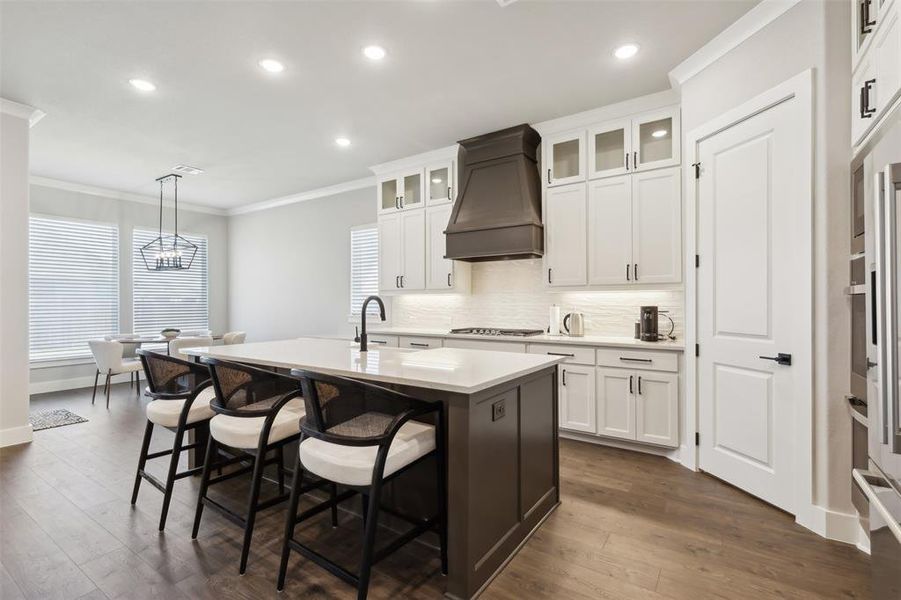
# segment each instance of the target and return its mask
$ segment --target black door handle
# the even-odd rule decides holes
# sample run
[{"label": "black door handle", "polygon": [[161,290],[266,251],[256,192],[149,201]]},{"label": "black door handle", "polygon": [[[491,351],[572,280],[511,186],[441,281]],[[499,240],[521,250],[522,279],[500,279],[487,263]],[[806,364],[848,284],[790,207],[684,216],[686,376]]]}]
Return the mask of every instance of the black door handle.
[{"label": "black door handle", "polygon": [[566,369],[563,369],[562,372],[562,385],[565,386],[566,386]]},{"label": "black door handle", "polygon": [[637,379],[638,386],[637,387],[639,396],[641,393],[642,395],[641,386],[642,377],[638,375],[638,381]]},{"label": "black door handle", "polygon": [[547,183],[549,184],[553,183],[551,181],[551,169],[548,169],[547,172]]},{"label": "black door handle", "polygon": [[630,375],[629,380],[629,393],[632,394],[633,394],[633,377],[634,376]]},{"label": "black door handle", "polygon": [[629,154],[627,151],[625,154],[625,168],[628,172],[629,168]]},{"label": "black door handle", "polygon": [[777,363],[777,364],[789,366],[792,364],[792,355],[785,353],[778,353],[776,357],[759,356],[759,358],[767,360],[771,360]]}]

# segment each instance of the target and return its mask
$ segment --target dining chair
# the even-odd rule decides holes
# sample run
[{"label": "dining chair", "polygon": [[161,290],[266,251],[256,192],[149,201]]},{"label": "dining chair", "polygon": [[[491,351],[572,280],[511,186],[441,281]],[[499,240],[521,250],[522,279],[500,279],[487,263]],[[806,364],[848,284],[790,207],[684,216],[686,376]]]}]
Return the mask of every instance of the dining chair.
[{"label": "dining chair", "polygon": [[169,342],[169,354],[187,360],[194,360],[193,356],[183,353],[182,348],[188,348],[212,346],[213,342],[212,337],[208,336],[190,336],[188,337],[179,337],[174,339]]},{"label": "dining chair", "polygon": [[[140,360],[123,360],[123,344],[114,340],[89,340],[89,346],[96,364],[95,380],[92,397],[92,406],[95,401],[98,379],[102,372],[106,375],[104,390],[106,394],[106,407],[109,408],[111,376],[123,373],[139,373],[142,367]],[[134,386],[139,393],[140,385]]]},{"label": "dining chair", "polygon": [[244,343],[246,337],[246,333],[242,331],[236,331],[232,332],[228,332],[224,334],[222,340],[224,345],[240,344]]},{"label": "dining chair", "polygon": [[[364,600],[367,596],[372,566],[421,534],[434,529],[439,534],[441,571],[447,573],[446,455],[443,407],[441,402],[427,402],[396,391],[359,381],[300,370],[292,370],[291,375],[301,380],[305,409],[286,520],[277,588],[281,592],[284,588],[290,551],[295,551],[357,588],[357,599]],[[361,493],[364,535],[362,552],[357,573],[353,573],[294,537],[296,526],[324,509],[322,503],[297,515],[303,480],[307,472],[348,489],[331,503],[343,500],[350,493]],[[432,456],[435,464],[437,513],[427,518],[418,518],[382,506],[383,485]],[[375,546],[378,517],[382,509],[413,526],[376,551]]]},{"label": "dining chair", "polygon": [[[179,459],[183,451],[202,448],[208,442],[209,421],[215,414],[210,405],[214,393],[208,368],[199,364],[141,348],[138,352],[148,384],[150,400],[146,407],[147,420],[136,473],[131,504],[136,504],[141,482],[146,480],[163,493],[164,497],[158,529],[164,531],[175,481],[202,472],[203,464],[178,473]],[[149,453],[149,447],[155,425],[171,430],[175,435],[171,449]],[[167,456],[171,457],[166,479],[162,481],[145,471],[146,461]],[[183,445],[185,433],[194,430],[201,430],[200,441]]]},{"label": "dining chair", "polygon": [[[300,423],[304,410],[299,382],[289,376],[241,364],[205,357],[200,361],[209,367],[215,392],[211,406],[216,415],[209,421],[210,439],[207,447],[191,539],[197,539],[204,506],[209,506],[243,528],[244,534],[239,570],[241,574],[245,572],[257,513],[288,500],[288,495],[285,490],[284,446],[299,439]],[[242,515],[208,497],[208,487],[248,472],[252,472],[249,498]],[[278,494],[260,502],[264,468],[273,463],[276,467]],[[211,471],[242,460],[250,464],[230,473],[211,479]],[[336,487],[317,482],[305,490],[329,486],[335,507]],[[220,461],[223,451],[232,456],[226,462]],[[333,524],[337,524],[337,508],[333,508]]]}]

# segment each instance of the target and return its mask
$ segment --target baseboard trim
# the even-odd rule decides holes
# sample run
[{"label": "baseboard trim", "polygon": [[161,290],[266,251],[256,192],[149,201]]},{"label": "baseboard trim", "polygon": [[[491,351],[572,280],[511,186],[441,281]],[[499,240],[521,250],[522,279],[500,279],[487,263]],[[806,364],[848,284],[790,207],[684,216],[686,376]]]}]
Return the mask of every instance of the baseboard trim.
[{"label": "baseboard trim", "polygon": [[[29,386],[29,394],[37,394],[92,387],[94,383],[94,376],[83,376],[73,378],[40,382],[32,382]],[[129,372],[112,376],[111,383],[129,383]],[[98,379],[98,388],[102,388],[106,376],[102,375]]]},{"label": "baseboard trim", "polygon": [[29,422],[27,425],[3,429],[0,429],[0,447],[4,447],[22,444],[31,442],[33,438],[33,431],[32,426]]},{"label": "baseboard trim", "polygon": [[824,507],[814,505],[810,507],[805,517],[799,512],[796,518],[796,522],[825,538],[854,545],[862,550],[861,545],[861,528],[858,515],[830,510]]},{"label": "baseboard trim", "polygon": [[681,464],[679,448],[671,449],[638,443],[634,443],[624,440],[614,440],[610,438],[596,436],[589,434],[581,434],[577,432],[568,431],[560,429],[559,434],[561,438],[568,439],[633,451],[665,457]]}]

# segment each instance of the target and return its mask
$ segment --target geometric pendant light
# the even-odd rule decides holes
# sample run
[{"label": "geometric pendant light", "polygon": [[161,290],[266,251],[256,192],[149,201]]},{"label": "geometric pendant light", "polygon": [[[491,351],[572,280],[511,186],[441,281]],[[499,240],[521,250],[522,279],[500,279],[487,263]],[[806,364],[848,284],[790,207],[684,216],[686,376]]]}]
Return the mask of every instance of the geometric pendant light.
[{"label": "geometric pendant light", "polygon": [[[160,184],[160,203],[159,236],[144,246],[140,250],[143,260],[148,271],[162,271],[185,270],[189,269],[198,250],[197,246],[178,234],[177,229],[178,205],[177,207],[178,180],[182,176],[175,174],[170,174],[156,179]],[[174,182],[174,234],[163,234],[163,183],[170,179]]]}]

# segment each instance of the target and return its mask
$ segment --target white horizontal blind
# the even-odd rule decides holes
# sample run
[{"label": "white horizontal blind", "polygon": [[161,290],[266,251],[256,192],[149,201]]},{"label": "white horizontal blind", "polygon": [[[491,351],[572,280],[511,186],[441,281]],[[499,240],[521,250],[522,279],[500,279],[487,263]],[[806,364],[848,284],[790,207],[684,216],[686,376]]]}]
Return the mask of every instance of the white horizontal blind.
[{"label": "white horizontal blind", "polygon": [[209,329],[207,258],[207,240],[205,236],[179,234],[196,245],[198,249],[190,269],[174,271],[148,271],[139,250],[158,236],[158,231],[135,229],[133,233],[133,299],[134,333],[149,335],[156,334],[166,328],[175,328],[183,330]]},{"label": "white horizontal blind", "polygon": [[87,340],[117,333],[119,320],[118,230],[116,225],[31,216],[29,222],[29,331],[30,339],[29,358],[33,362],[91,357]]},{"label": "white horizontal blind", "polygon": [[[351,274],[350,297],[350,316],[360,316],[363,302],[367,297],[378,293],[378,227],[374,224],[351,229],[351,249],[350,270]],[[373,303],[370,307],[370,312],[378,309]]]}]

